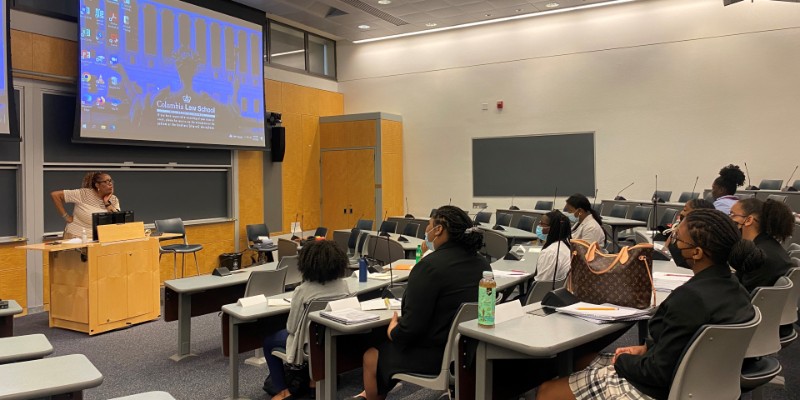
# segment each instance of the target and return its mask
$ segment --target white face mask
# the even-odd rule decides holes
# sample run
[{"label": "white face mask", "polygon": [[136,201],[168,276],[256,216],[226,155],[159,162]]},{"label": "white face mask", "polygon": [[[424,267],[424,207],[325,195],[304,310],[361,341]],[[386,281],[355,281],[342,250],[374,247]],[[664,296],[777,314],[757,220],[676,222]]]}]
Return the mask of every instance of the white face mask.
[{"label": "white face mask", "polygon": [[425,234],[425,241],[427,248],[433,251],[435,250],[433,240],[436,238],[429,239],[428,236],[435,229],[435,225],[431,230],[427,231],[426,229]]}]

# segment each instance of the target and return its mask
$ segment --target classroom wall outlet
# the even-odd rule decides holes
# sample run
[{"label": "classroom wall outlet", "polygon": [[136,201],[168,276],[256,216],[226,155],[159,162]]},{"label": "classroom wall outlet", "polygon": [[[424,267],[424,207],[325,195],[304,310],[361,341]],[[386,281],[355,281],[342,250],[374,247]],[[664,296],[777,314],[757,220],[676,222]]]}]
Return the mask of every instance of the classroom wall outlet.
[{"label": "classroom wall outlet", "polygon": [[473,209],[478,209],[487,208],[488,206],[488,204],[484,202],[473,202]]},{"label": "classroom wall outlet", "polygon": [[485,102],[481,104],[481,109],[485,111],[486,110],[488,110],[488,103]]}]

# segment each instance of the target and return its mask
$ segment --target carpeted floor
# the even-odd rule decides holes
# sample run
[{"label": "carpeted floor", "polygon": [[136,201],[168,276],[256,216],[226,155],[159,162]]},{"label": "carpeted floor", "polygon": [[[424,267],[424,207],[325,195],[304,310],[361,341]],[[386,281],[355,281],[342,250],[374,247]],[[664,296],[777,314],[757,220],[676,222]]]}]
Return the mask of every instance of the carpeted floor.
[{"label": "carpeted floor", "polygon": [[[177,399],[222,399],[227,397],[229,389],[228,359],[222,356],[220,318],[216,313],[192,319],[192,352],[198,356],[174,362],[168,358],[177,348],[177,322],[167,323],[159,320],[118,331],[110,332],[91,337],[86,334],[48,327],[47,313],[40,313],[15,319],[15,335],[42,333],[46,335],[55,348],[53,356],[77,353],[85,354],[104,375],[104,383],[99,387],[85,392],[85,399],[106,399],[148,391],[161,390],[169,392]],[[782,350],[780,357],[787,383],[786,389],[767,388],[764,398],[776,400],[800,400],[800,342]],[[267,373],[265,369],[244,364],[241,356],[240,379],[240,396],[261,400],[270,398],[260,389]],[[410,384],[404,384],[390,394],[389,399],[424,400],[438,399],[443,393],[420,388]],[[361,378],[360,369],[340,376],[339,398],[346,398],[361,391]],[[634,332],[629,332],[618,341],[619,345],[632,344],[635,338]]]}]

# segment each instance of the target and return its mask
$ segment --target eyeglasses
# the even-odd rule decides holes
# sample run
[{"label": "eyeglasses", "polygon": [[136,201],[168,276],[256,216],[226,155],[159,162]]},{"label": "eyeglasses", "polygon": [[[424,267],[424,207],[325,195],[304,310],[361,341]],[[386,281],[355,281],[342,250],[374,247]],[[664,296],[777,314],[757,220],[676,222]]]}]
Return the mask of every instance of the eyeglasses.
[{"label": "eyeglasses", "polygon": [[[749,215],[736,214],[732,212],[729,215],[729,217],[733,218],[734,217],[740,217],[746,219],[746,218],[751,216],[753,214]],[[756,222],[758,222],[758,218],[757,220],[754,216],[753,219]]]},{"label": "eyeglasses", "polygon": [[106,184],[113,185],[114,181],[111,179],[106,179],[108,180],[98,181],[97,182],[97,183],[102,184]]},{"label": "eyeglasses", "polygon": [[685,243],[686,244],[690,246],[690,248],[698,247],[696,244],[680,239],[676,234],[672,236],[673,239],[679,242]]}]

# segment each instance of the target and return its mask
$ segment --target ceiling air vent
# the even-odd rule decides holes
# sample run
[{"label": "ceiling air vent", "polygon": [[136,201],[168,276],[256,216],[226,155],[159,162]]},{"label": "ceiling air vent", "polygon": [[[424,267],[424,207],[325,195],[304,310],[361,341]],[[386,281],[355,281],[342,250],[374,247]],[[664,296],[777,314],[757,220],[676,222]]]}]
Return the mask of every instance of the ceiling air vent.
[{"label": "ceiling air vent", "polygon": [[397,26],[407,25],[408,22],[396,17],[359,0],[339,0],[342,2],[357,8],[374,16],[381,19],[393,24]]}]

